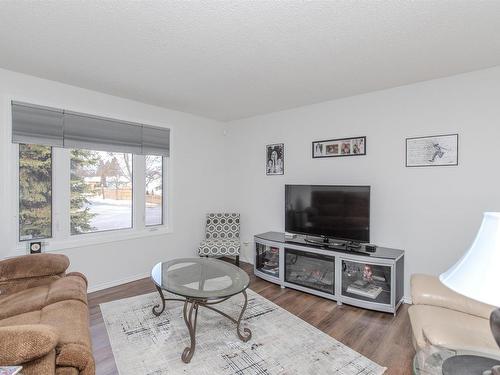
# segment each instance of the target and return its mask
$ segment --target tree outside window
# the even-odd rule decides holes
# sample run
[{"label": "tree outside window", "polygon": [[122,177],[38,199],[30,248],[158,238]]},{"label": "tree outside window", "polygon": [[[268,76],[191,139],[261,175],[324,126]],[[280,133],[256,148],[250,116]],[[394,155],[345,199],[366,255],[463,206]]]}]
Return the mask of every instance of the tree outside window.
[{"label": "tree outside window", "polygon": [[71,157],[71,231],[71,235],[118,229],[132,228],[132,199],[133,195],[132,176],[132,154],[85,150],[71,150]]},{"label": "tree outside window", "polygon": [[48,146],[25,144],[19,144],[19,240],[43,239],[52,237],[52,148]]}]

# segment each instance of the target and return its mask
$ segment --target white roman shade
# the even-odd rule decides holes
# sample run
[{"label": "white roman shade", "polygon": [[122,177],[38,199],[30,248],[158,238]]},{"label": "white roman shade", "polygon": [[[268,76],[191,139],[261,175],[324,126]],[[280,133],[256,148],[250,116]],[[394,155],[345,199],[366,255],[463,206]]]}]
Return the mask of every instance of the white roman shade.
[{"label": "white roman shade", "polygon": [[77,113],[66,112],[64,116],[64,148],[85,149],[138,154],[142,154],[142,127],[141,125],[95,117]]},{"label": "white roman shade", "polygon": [[63,133],[64,115],[62,110],[39,106],[26,104],[12,103],[12,143],[38,144],[59,147],[63,147]]},{"label": "white roman shade", "polygon": [[162,128],[147,126],[142,127],[142,153],[145,155],[156,155],[169,156],[170,142],[170,129],[166,128]]},{"label": "white roman shade", "polygon": [[12,102],[12,143],[25,143],[40,144],[58,147],[95,150],[150,155],[169,156],[170,144],[170,129],[150,126],[80,113],[16,102]]}]

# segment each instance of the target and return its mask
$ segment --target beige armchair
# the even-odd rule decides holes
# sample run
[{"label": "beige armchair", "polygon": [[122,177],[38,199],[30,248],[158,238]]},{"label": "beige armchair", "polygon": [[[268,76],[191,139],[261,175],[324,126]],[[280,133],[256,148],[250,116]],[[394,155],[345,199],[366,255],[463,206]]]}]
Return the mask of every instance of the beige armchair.
[{"label": "beige armchair", "polygon": [[489,317],[495,307],[487,305],[466,297],[453,291],[442,284],[437,277],[417,274],[412,276],[411,280],[412,306],[408,309],[413,333],[413,343],[417,350],[429,345],[433,345],[460,350],[464,350],[481,353],[500,358],[500,351],[492,335],[489,323]]}]

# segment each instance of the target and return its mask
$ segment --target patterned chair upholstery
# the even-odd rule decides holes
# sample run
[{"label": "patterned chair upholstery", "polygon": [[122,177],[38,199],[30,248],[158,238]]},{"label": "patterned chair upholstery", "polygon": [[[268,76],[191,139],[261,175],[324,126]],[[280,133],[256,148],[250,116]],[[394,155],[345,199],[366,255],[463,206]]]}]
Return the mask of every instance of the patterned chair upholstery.
[{"label": "patterned chair upholstery", "polygon": [[239,230],[240,232],[240,214],[236,213],[209,213],[206,217],[206,231],[205,240],[200,243],[198,252],[200,256],[236,256],[236,265],[239,265],[240,245]]}]

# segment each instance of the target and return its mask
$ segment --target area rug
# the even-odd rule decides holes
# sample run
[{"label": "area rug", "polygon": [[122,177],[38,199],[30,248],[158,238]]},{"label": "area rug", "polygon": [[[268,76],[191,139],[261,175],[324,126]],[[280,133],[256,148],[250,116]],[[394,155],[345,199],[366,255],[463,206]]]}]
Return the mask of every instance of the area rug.
[{"label": "area rug", "polygon": [[[162,315],[157,317],[152,314],[152,307],[160,302],[158,293],[153,293],[106,303],[100,306],[109,337],[118,370],[121,375],[161,375],[165,374],[222,375],[262,375],[287,374],[314,375],[318,374],[355,375],[379,375],[384,373],[385,369],[275,304],[252,291],[248,290],[248,305],[242,325],[252,330],[252,338],[246,343],[239,340],[236,334],[235,325],[225,318],[207,309],[200,308],[196,336],[196,349],[190,364],[183,363],[180,357],[184,348],[190,344],[189,335],[182,316],[183,303],[170,301]],[[233,316],[237,316],[243,302],[243,295],[238,295],[222,303],[217,307]]]}]

